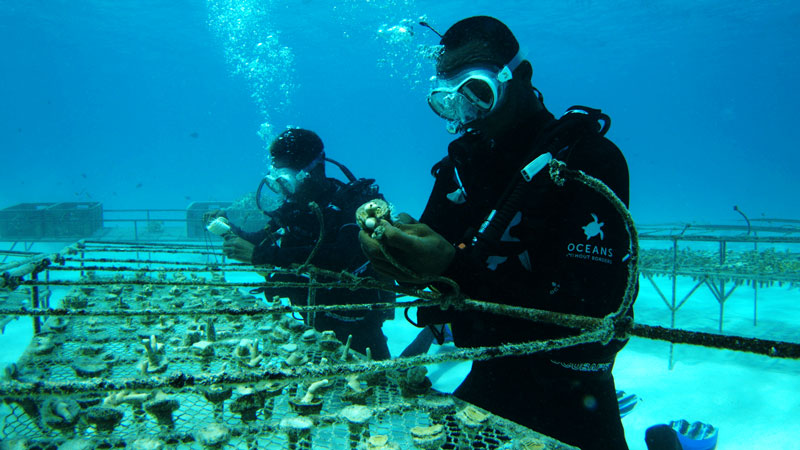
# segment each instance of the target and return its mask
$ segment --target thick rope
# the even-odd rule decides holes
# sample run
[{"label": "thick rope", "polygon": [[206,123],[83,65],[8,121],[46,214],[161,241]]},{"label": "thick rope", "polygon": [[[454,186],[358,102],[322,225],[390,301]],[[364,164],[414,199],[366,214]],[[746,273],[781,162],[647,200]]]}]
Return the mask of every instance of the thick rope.
[{"label": "thick rope", "polygon": [[[630,251],[628,262],[628,275],[626,289],[620,307],[607,317],[615,322],[615,326],[627,329],[633,324],[627,319],[627,314],[632,307],[635,299],[636,285],[638,278],[638,268],[639,252],[638,235],[631,215],[626,206],[612,190],[600,180],[590,176],[581,171],[572,170],[567,168],[565,163],[555,159],[549,162],[549,174],[554,183],[558,186],[563,186],[568,178],[583,184],[604,196],[612,205],[625,223],[630,243]],[[626,339],[625,333],[618,333],[617,338]]]},{"label": "thick rope", "polygon": [[[631,324],[626,314],[633,304],[639,256],[638,236],[631,217],[626,207],[612,191],[600,181],[582,172],[568,169],[562,162],[554,160],[550,162],[550,177],[561,187],[568,180],[575,180],[600,193],[609,200],[624,220],[630,240],[627,287],[618,310],[602,319],[564,314],[468,299],[461,296],[455,281],[441,277],[417,277],[422,283],[443,282],[455,288],[456,296],[444,298],[440,293],[406,288],[342,272],[325,271],[309,265],[322,240],[322,231],[316,246],[305,263],[290,269],[268,268],[289,273],[309,273],[313,276],[339,280],[333,283],[307,282],[280,282],[234,283],[207,281],[130,280],[113,281],[120,285],[132,284],[201,287],[206,286],[250,287],[259,286],[366,289],[382,289],[421,298],[414,302],[337,305],[283,306],[264,308],[224,308],[180,310],[132,310],[106,311],[47,309],[0,310],[0,314],[75,316],[97,315],[124,316],[149,315],[251,315],[319,311],[336,311],[356,309],[386,309],[413,306],[421,307],[440,305],[456,297],[462,307],[540,322],[546,322],[582,330],[580,335],[567,338],[490,347],[462,349],[447,354],[418,356],[393,360],[303,367],[290,369],[256,371],[252,373],[201,375],[176,374],[169,377],[114,381],[102,380],[71,383],[22,383],[16,381],[2,385],[1,395],[26,395],[106,390],[176,388],[199,385],[248,383],[268,379],[301,379],[409,368],[421,365],[455,361],[492,359],[499,357],[528,355],[539,351],[558,349],[591,342],[607,342],[612,339],[624,339],[631,335],[654,339],[748,352],[783,358],[800,358],[800,344],[712,334]],[[20,285],[108,286],[108,281],[72,281],[20,281]],[[382,250],[389,261],[409,276],[416,275],[400,264],[381,246]],[[33,271],[57,268],[48,262],[25,266]],[[113,271],[142,271],[138,268],[113,267],[93,269]],[[245,271],[243,266],[225,265],[230,271]],[[133,249],[106,248],[91,251],[129,251]],[[137,251],[161,251],[156,247],[142,246]],[[152,270],[161,272],[182,271],[177,268]],[[93,260],[97,262],[120,262],[116,260]],[[92,270],[89,266],[71,270]],[[173,247],[176,253],[181,253],[180,247]],[[204,271],[184,268],[183,271]],[[139,263],[127,259],[124,263]],[[251,271],[264,271],[263,267]]]},{"label": "thick rope", "polygon": [[604,339],[603,334],[613,332],[605,330],[555,340],[508,344],[497,347],[481,347],[464,349],[433,355],[420,355],[412,357],[388,360],[347,363],[307,365],[289,368],[254,370],[250,372],[224,372],[213,374],[195,374],[176,373],[166,377],[155,377],[112,380],[99,378],[87,381],[71,382],[56,382],[42,381],[32,382],[12,381],[0,384],[0,397],[30,396],[39,395],[65,395],[86,392],[132,390],[151,390],[165,388],[181,389],[185,387],[253,383],[265,380],[297,380],[318,379],[328,377],[373,373],[388,370],[402,370],[425,365],[470,360],[486,360],[500,357],[529,355],[536,352],[563,348]]},{"label": "thick rope", "polygon": [[322,244],[324,237],[325,231],[325,227],[323,214],[318,204],[314,202],[309,202],[308,206],[314,213],[316,217],[319,224],[319,235],[314,247],[304,263],[300,267],[300,271],[304,267],[309,265],[311,261],[317,254]]}]

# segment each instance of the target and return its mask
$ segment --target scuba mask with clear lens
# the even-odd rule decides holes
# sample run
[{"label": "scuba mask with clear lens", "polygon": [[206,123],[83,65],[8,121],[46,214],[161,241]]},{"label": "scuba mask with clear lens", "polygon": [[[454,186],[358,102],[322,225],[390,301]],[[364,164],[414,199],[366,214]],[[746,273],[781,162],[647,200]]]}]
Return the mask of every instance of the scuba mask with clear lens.
[{"label": "scuba mask with clear lens", "polygon": [[486,69],[473,69],[446,80],[436,80],[437,84],[428,95],[428,103],[435,113],[448,121],[448,130],[454,129],[458,132],[465,125],[475,120],[489,115],[496,107],[503,87],[496,77],[496,73]]},{"label": "scuba mask with clear lens", "polygon": [[522,54],[520,50],[509,63],[501,69],[485,67],[472,67],[461,71],[454,76],[446,78],[433,77],[434,85],[428,96],[428,103],[435,113],[448,121],[447,129],[452,133],[465,131],[467,125],[475,120],[490,115],[502,101],[507,82],[512,79],[512,72],[522,62]]},{"label": "scuba mask with clear lens", "polygon": [[273,169],[264,177],[265,184],[270,190],[276,194],[288,197],[292,195],[296,192],[303,181],[308,175],[308,173],[304,171],[297,171],[289,168]]},{"label": "scuba mask with clear lens", "polygon": [[263,187],[266,186],[275,196],[271,203],[281,203],[298,192],[306,178],[310,177],[310,172],[325,159],[324,153],[320,153],[314,160],[301,170],[292,169],[288,167],[278,168],[271,165],[266,175],[261,181],[256,193],[256,202],[259,209],[263,212],[267,212],[266,205],[269,199],[262,199]]},{"label": "scuba mask with clear lens", "polygon": [[[299,172],[289,169],[270,169],[266,176],[263,177],[257,189],[255,198],[257,207],[265,214],[278,208],[289,198],[296,192],[302,183],[302,179],[298,179]],[[266,185],[267,189],[263,189]]]}]

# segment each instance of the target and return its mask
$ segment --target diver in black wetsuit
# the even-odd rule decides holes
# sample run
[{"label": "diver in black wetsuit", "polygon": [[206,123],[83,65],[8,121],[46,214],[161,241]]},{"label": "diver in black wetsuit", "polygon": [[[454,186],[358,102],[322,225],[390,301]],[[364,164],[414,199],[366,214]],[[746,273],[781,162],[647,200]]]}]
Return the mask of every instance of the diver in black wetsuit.
[{"label": "diver in black wetsuit", "polygon": [[[343,166],[324,157],[322,140],[312,131],[292,127],[283,132],[270,146],[272,165],[259,190],[266,186],[286,199],[278,209],[264,213],[271,219],[266,229],[249,233],[230,223],[231,229],[236,236],[227,238],[223,245],[224,254],[234,259],[258,265],[265,264],[286,267],[294,263],[301,264],[309,257],[319,237],[320,225],[318,218],[309,206],[309,202],[314,201],[321,209],[324,223],[324,239],[318,251],[310,263],[322,269],[372,275],[366,259],[358,247],[355,211],[362,204],[374,198],[383,198],[372,179],[357,179]],[[363,354],[369,346],[373,359],[387,359],[391,356],[381,327],[384,320],[393,317],[393,310],[385,311],[354,310],[350,311],[317,313],[313,324],[318,331],[333,330],[342,342],[352,335],[351,348]],[[315,303],[321,305],[368,303],[394,301],[394,294],[377,290],[317,289]],[[264,294],[270,297],[277,295],[290,298],[293,304],[306,305],[308,292],[307,288],[268,288]],[[325,160],[338,165],[348,178],[349,184],[325,176]],[[299,281],[304,279],[293,275],[271,274],[269,281]],[[222,214],[210,214],[207,220]]]},{"label": "diver in black wetsuit", "polygon": [[[448,156],[434,166],[435,185],[419,223],[403,214],[392,224],[384,221],[383,246],[402,264],[423,276],[443,275],[457,282],[466,297],[557,312],[602,317],[619,309],[627,285],[627,258],[631,246],[623,220],[604,196],[578,183],[570,182],[559,188],[550,180],[547,167],[536,173],[534,160],[551,156],[606,183],[627,206],[629,189],[627,164],[619,149],[602,135],[610,122],[607,116],[588,108],[577,108],[557,120],[544,106],[540,92],[531,86],[532,66],[520,55],[518,42],[505,25],[490,17],[473,17],[458,22],[442,36],[443,51],[437,62],[437,82],[427,99],[434,112],[448,120],[448,130],[462,135],[448,146]],[[478,361],[454,395],[501,416],[582,449],[627,449],[612,374],[615,356],[625,342],[613,341],[606,345],[594,343],[525,356]],[[483,312],[437,308],[418,311],[420,325],[450,323],[457,347],[479,347],[557,338],[577,334],[575,330]],[[415,282],[383,257],[377,241],[361,231],[361,246],[376,268],[400,281]],[[533,179],[525,182],[520,169]]]}]

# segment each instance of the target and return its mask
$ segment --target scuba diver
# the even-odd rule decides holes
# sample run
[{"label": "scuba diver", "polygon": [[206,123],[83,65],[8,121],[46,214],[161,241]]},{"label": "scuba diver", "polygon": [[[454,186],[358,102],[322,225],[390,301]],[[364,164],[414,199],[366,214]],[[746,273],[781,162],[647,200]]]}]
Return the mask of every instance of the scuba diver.
[{"label": "scuba diver", "polygon": [[[482,16],[462,19],[440,36],[443,49],[436,62],[437,75],[427,100],[434,112],[447,121],[447,130],[460,136],[449,144],[447,155],[431,169],[436,182],[419,222],[402,213],[394,221],[381,220],[383,234],[379,241],[363,230],[358,237],[374,268],[401,282],[430,284],[432,278],[445,277],[455,281],[465,297],[508,305],[601,318],[620,309],[627,288],[628,260],[631,244],[624,218],[604,195],[575,181],[557,187],[548,174],[547,163],[553,158],[602,181],[627,206],[629,198],[628,166],[620,150],[604,136],[611,120],[597,109],[574,107],[558,120],[545,108],[541,93],[531,85],[532,69],[512,32],[498,19]],[[453,395],[529,428],[585,450],[627,449],[612,372],[616,354],[627,341],[614,339],[607,343],[591,342],[545,352],[474,361],[469,374]],[[498,347],[504,344],[557,339],[579,334],[578,330],[476,310],[437,307],[418,310],[418,325],[449,324],[456,347]],[[450,287],[444,283],[431,283],[440,292]]]},{"label": "scuba diver", "polygon": [[[315,202],[319,207],[324,225],[321,244],[310,262],[314,266],[332,271],[371,275],[368,263],[358,246],[355,212],[360,205],[374,198],[382,198],[374,179],[356,179],[344,165],[325,157],[322,141],[314,131],[298,128],[289,128],[280,134],[270,145],[271,166],[259,186],[256,198],[258,206],[270,219],[265,229],[249,233],[229,222],[231,234],[227,234],[223,246],[225,255],[236,260],[257,265],[267,264],[284,267],[305,262],[314,249],[320,236],[320,221],[308,202]],[[386,340],[381,328],[384,320],[392,318],[394,311],[372,311],[365,309],[333,312],[317,312],[313,318],[313,325],[318,331],[333,330],[340,341],[345,341],[352,334],[351,348],[362,353],[369,347],[373,359],[388,359],[390,355]],[[395,294],[378,290],[316,289],[315,303],[319,305],[364,304],[394,301]],[[269,299],[276,295],[289,298],[293,305],[307,305],[308,288],[263,288],[264,294]],[[263,211],[261,195],[265,187],[284,199],[282,205],[272,211]],[[325,176],[325,161],[338,166],[348,179],[347,183]],[[266,276],[269,281],[305,281],[297,275],[272,273]],[[226,214],[214,210],[205,217],[206,222]]]}]

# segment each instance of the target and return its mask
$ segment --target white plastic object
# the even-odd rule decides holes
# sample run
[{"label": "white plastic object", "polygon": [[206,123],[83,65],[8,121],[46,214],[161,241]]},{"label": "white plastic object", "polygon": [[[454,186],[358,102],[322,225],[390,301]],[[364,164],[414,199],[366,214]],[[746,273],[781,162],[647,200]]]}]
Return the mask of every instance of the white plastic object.
[{"label": "white plastic object", "polygon": [[207,226],[208,231],[214,234],[219,236],[223,236],[228,233],[231,232],[231,228],[226,219],[222,217],[218,217],[211,222]]},{"label": "white plastic object", "polygon": [[532,178],[546,166],[552,159],[552,155],[549,153],[544,153],[536,158],[525,166],[521,171],[521,174],[526,182],[530,182]]}]

